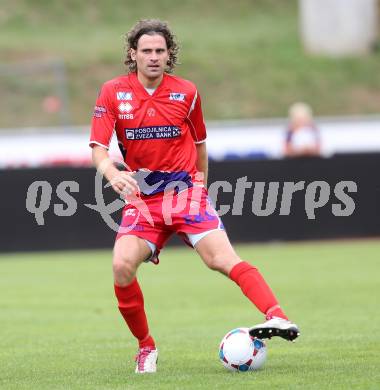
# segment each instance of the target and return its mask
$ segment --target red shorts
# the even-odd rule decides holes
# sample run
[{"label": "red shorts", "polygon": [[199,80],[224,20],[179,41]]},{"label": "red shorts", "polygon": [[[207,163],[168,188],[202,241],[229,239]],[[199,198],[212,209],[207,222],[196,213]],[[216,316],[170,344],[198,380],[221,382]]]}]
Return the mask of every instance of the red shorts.
[{"label": "red shorts", "polygon": [[166,194],[161,193],[154,195],[134,199],[123,208],[122,219],[116,239],[124,235],[134,235],[146,240],[154,244],[159,252],[174,232],[180,235],[188,245],[192,246],[188,238],[188,234],[200,234],[211,230],[224,229],[222,222],[208,197],[206,188],[195,186],[176,194],[172,191]]}]

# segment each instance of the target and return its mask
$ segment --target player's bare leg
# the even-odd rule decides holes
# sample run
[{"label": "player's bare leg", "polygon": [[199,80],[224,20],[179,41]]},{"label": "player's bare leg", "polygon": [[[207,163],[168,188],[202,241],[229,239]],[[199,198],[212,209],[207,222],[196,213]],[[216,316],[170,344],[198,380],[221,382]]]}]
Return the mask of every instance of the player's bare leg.
[{"label": "player's bare leg", "polygon": [[194,247],[206,265],[211,269],[222,273],[227,276],[228,276],[234,266],[242,261],[233,248],[229,240],[225,231],[221,230],[216,230],[211,232],[201,239]]},{"label": "player's bare leg", "polygon": [[151,250],[145,240],[133,235],[125,235],[117,239],[114,246],[113,257],[113,271],[115,284],[122,287],[131,283],[135,277],[138,268],[151,254]]},{"label": "player's bare leg", "polygon": [[280,307],[272,291],[256,268],[246,262],[241,260],[234,250],[225,232],[221,230],[211,232],[196,243],[195,248],[205,263],[209,268],[220,272],[227,276],[240,286],[241,290],[248,298],[266,317],[266,322],[255,326],[250,329],[250,336],[260,338],[270,338],[276,335],[292,342],[299,334],[299,330],[297,326],[290,322]]},{"label": "player's bare leg", "polygon": [[144,307],[144,298],[136,277],[136,272],[141,263],[151,255],[151,250],[145,240],[133,235],[124,235],[117,240],[114,247],[113,268],[115,287],[115,293],[118,300],[118,307],[132,334],[137,338],[139,345],[139,349],[136,358],[136,373],[149,373],[156,372],[156,366],[158,354],[153,338],[150,335]]}]

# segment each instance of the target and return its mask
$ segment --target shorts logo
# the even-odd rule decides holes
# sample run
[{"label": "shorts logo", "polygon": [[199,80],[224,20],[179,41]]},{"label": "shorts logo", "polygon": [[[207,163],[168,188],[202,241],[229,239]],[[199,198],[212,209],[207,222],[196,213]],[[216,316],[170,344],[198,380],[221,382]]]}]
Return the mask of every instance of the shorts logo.
[{"label": "shorts logo", "polygon": [[136,210],[134,209],[127,209],[124,214],[126,216],[133,216],[133,218],[136,214]]},{"label": "shorts logo", "polygon": [[128,100],[132,100],[132,92],[126,92],[120,91],[116,93],[116,96],[117,100],[122,100],[126,101]]},{"label": "shorts logo", "polygon": [[185,100],[185,98],[186,94],[182,93],[172,92],[171,94],[170,92],[169,100],[177,101],[181,101],[184,102]]},{"label": "shorts logo", "polygon": [[124,128],[127,141],[128,140],[136,140],[159,139],[166,139],[175,138],[181,136],[181,129],[178,127],[168,125],[170,126],[160,126],[137,128],[132,128],[134,129]]},{"label": "shorts logo", "polygon": [[128,102],[124,103],[123,102],[119,104],[118,108],[121,113],[129,113],[133,108],[133,106],[129,103]]}]

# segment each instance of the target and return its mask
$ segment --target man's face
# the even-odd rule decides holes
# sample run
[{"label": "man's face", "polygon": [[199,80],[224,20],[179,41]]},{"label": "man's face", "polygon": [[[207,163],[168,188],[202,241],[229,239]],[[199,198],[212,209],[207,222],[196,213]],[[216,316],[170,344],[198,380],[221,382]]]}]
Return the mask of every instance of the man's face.
[{"label": "man's face", "polygon": [[131,49],[131,57],[136,63],[138,72],[144,77],[150,80],[160,78],[164,72],[169,58],[169,54],[164,36],[162,36],[157,34],[151,35],[144,34],[138,39],[137,50]]}]

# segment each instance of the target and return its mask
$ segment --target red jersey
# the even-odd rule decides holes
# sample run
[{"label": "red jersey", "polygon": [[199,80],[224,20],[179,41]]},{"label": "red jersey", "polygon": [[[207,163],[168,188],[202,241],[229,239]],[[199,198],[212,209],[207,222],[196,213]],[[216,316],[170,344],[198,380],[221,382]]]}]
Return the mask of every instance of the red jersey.
[{"label": "red jersey", "polygon": [[96,144],[108,148],[110,141],[115,130],[121,152],[127,165],[134,171],[144,168],[154,172],[150,176],[154,183],[163,180],[164,185],[171,181],[178,180],[191,181],[197,171],[196,166],[197,154],[195,144],[204,142],[206,138],[206,130],[203,117],[200,97],[193,83],[178,77],[164,73],[162,81],[151,96],[138,80],[136,72],[110,80],[104,84],[97,99],[92,122],[90,145]]}]

